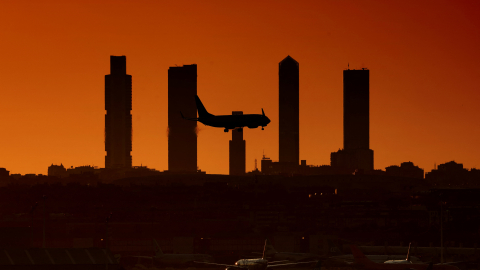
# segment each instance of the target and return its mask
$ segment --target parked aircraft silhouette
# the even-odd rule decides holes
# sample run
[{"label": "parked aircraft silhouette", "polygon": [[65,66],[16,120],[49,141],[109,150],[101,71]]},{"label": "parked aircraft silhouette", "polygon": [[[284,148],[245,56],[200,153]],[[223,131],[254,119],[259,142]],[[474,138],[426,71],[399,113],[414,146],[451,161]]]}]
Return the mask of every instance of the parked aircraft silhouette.
[{"label": "parked aircraft silhouette", "polygon": [[182,118],[187,120],[198,121],[205,125],[216,127],[224,127],[224,132],[228,132],[229,129],[237,129],[241,131],[243,127],[254,128],[261,126],[262,130],[270,123],[270,119],[267,117],[262,108],[262,114],[255,114],[233,115],[215,115],[211,114],[207,111],[197,95],[195,97],[198,114],[198,118],[185,118],[181,112]]},{"label": "parked aircraft silhouette", "polygon": [[308,264],[317,263],[314,269],[319,269],[321,266],[321,261],[298,262],[292,263],[283,263],[286,261],[278,261],[270,262],[266,259],[265,248],[266,250],[267,241],[265,241],[265,244],[262,258],[250,259],[241,259],[237,261],[234,265],[222,264],[213,263],[205,262],[195,262],[210,265],[223,266],[227,268],[224,270],[265,270],[268,268],[277,267],[292,266],[304,264]]},{"label": "parked aircraft silhouette", "polygon": [[432,263],[428,264],[421,264],[409,263],[408,265],[396,263],[375,263],[368,259],[355,245],[350,245],[351,249],[354,256],[356,265],[362,265],[363,270],[403,270],[407,269],[422,270],[459,270],[459,268],[455,266],[446,264],[434,265]]}]

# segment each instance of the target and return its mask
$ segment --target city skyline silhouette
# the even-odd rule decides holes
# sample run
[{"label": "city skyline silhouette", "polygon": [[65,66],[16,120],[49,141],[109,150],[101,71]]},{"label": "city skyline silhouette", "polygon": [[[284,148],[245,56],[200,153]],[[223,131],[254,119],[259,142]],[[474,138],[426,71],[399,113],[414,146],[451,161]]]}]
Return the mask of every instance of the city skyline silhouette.
[{"label": "city skyline silhouette", "polygon": [[[247,144],[246,169],[250,172],[263,153],[274,160],[278,160],[278,63],[289,54],[300,63],[300,159],[316,165],[329,164],[330,153],[342,148],[342,70],[366,68],[370,69],[370,149],[375,150],[375,169],[410,161],[429,172],[436,165],[454,160],[469,168],[480,166],[478,159],[480,129],[474,125],[480,118],[476,104],[480,99],[478,71],[479,24],[477,4],[439,2],[432,11],[430,5],[420,3],[413,8],[404,3],[363,5],[352,1],[347,6],[331,3],[270,4],[259,3],[253,12],[250,5],[236,7],[225,4],[224,9],[206,4],[210,8],[200,15],[188,10],[175,3],[167,8],[149,4],[130,5],[123,2],[111,13],[107,4],[85,4],[79,8],[75,4],[22,6],[14,3],[1,3],[2,9],[10,11],[1,19],[5,29],[4,59],[1,70],[3,98],[1,119],[7,131],[2,134],[2,151],[0,165],[15,173],[45,173],[51,163],[77,166],[86,165],[104,166],[104,75],[109,73],[109,55],[124,55],[128,57],[128,74],[132,76],[133,149],[131,153],[134,166],[143,165],[160,170],[167,170],[167,67],[196,63],[198,67],[198,93],[213,113],[227,113],[237,109],[247,113],[258,113],[258,108],[264,107],[272,122],[265,131],[248,130],[243,134]],[[199,125],[197,166],[208,173],[228,174],[228,142],[230,135],[218,130]],[[185,23],[169,28],[164,25],[175,21]],[[293,18],[288,24],[283,19],[287,14]],[[257,16],[242,16],[248,11]]]},{"label": "city skyline silhouette", "polygon": [[447,267],[452,270],[480,270],[478,247],[480,216],[480,143],[479,111],[480,93],[480,1],[356,1],[237,1],[148,1],[21,0],[0,2],[1,57],[0,142],[0,217],[0,269],[101,269],[226,270],[290,269],[338,270],[404,268],[404,262],[416,270]]}]

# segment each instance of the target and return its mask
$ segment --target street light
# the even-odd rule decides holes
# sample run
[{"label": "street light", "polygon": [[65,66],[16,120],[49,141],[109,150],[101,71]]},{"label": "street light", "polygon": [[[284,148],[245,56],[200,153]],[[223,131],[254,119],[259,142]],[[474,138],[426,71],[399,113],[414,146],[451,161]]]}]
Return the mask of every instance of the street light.
[{"label": "street light", "polygon": [[43,200],[43,236],[42,247],[45,248],[46,248],[45,233],[45,227],[46,223],[45,218],[45,203],[46,195],[44,195],[42,196]]},{"label": "street light", "polygon": [[444,201],[440,202],[441,206],[441,218],[440,222],[441,228],[440,227],[441,235],[441,264],[445,263],[444,262],[444,258],[443,241],[443,206],[446,205],[446,202],[442,202]]},{"label": "street light", "polygon": [[105,247],[105,255],[106,265],[106,269],[108,270],[108,223],[112,216],[112,212],[110,212],[110,213],[106,218],[105,222],[106,226],[106,230]]}]

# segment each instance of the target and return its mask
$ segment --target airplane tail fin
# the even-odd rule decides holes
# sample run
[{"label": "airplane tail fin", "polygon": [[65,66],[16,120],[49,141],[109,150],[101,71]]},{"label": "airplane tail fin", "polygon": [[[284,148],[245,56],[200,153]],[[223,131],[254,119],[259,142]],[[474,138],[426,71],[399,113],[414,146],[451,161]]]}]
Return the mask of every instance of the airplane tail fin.
[{"label": "airplane tail fin", "polygon": [[153,239],[154,245],[155,256],[159,256],[163,255],[163,253],[160,247],[155,239]]},{"label": "airplane tail fin", "polygon": [[205,108],[198,96],[197,94],[195,97],[197,109],[199,118],[202,118],[207,117],[213,115],[209,113],[208,112]]},{"label": "airplane tail fin", "polygon": [[268,240],[267,238],[265,241],[263,252],[262,259],[265,259],[266,257],[266,248]]},{"label": "airplane tail fin", "polygon": [[360,251],[356,245],[351,245],[351,250],[354,257],[355,262],[360,264],[369,265],[374,263],[369,259]]},{"label": "airplane tail fin", "polygon": [[341,247],[340,247],[333,242],[333,240],[329,239],[327,239],[328,250],[326,254],[330,256],[339,255],[344,255],[344,254]]},{"label": "airplane tail fin", "polygon": [[265,114],[263,108],[262,109],[262,115],[265,116]]},{"label": "airplane tail fin", "polygon": [[264,251],[264,255],[266,256],[270,256],[278,252],[274,249],[274,247],[273,246],[268,239],[267,239],[265,243]]},{"label": "airplane tail fin", "polygon": [[409,246],[407,253],[406,261],[410,261],[410,255],[411,243],[410,241]]}]

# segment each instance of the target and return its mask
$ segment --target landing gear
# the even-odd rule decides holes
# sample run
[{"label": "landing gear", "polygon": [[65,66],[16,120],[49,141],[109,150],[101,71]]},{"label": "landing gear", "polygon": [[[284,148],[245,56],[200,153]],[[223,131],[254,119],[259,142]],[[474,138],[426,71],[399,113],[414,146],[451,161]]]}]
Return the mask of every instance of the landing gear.
[{"label": "landing gear", "polygon": [[229,130],[228,128],[225,128],[224,131],[225,132],[227,133]]}]

